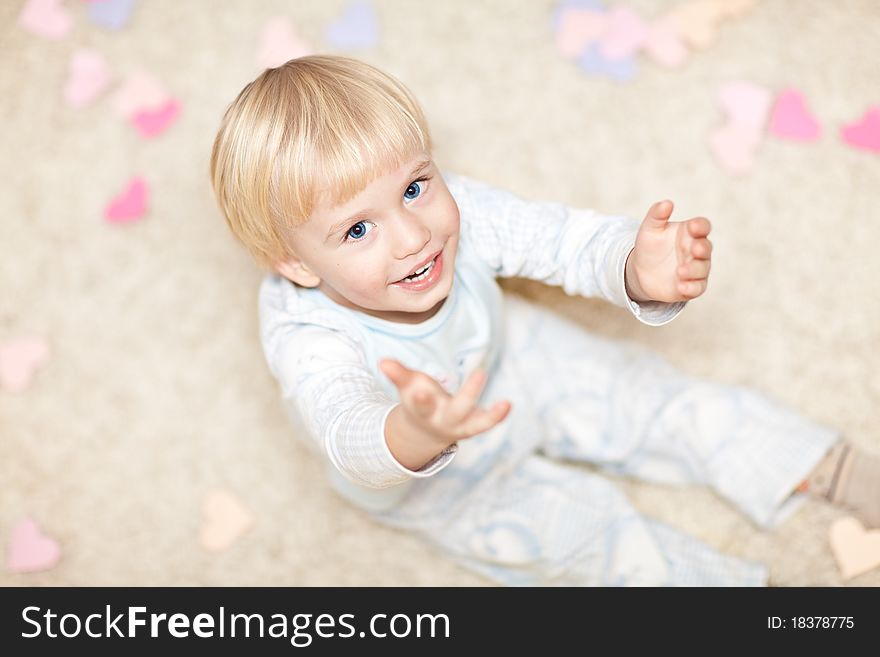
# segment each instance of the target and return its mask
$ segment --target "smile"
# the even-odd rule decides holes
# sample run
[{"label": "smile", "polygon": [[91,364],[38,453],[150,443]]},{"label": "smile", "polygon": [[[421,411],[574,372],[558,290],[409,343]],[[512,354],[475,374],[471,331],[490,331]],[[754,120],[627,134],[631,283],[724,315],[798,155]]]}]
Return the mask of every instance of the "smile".
[{"label": "smile", "polygon": [[443,270],[443,253],[441,252],[420,269],[393,284],[396,287],[412,291],[420,291],[425,290],[431,287],[439,280]]}]

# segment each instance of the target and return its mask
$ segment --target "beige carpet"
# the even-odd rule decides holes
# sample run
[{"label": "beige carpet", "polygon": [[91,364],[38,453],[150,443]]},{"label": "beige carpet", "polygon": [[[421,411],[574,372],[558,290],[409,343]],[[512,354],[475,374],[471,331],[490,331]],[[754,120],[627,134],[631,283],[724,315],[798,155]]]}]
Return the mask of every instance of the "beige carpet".
[{"label": "beige carpet", "polygon": [[[0,3],[0,118],[4,124],[0,164],[0,342],[25,333],[47,336],[54,353],[27,392],[0,391],[0,542],[6,550],[13,525],[29,515],[63,546],[59,565],[43,573],[13,574],[0,568],[0,585],[491,585],[408,536],[379,526],[331,492],[318,464],[289,429],[257,335],[256,294],[261,274],[227,232],[210,193],[207,163],[211,141],[225,105],[258,71],[254,57],[258,33],[269,17],[286,16],[321,51],[325,27],[341,14],[345,2],[140,1],[125,31],[107,32],[86,21],[84,3],[70,0],[75,26],[67,39],[48,42],[14,25],[22,2]],[[505,281],[506,290],[541,300],[598,333],[646,343],[689,373],[757,388],[844,432],[865,448],[880,453],[880,311],[875,283],[880,277],[880,156],[843,145],[838,128],[880,102],[880,6],[872,0],[763,0],[750,14],[722,25],[715,45],[694,53],[682,71],[669,71],[641,57],[638,75],[629,83],[586,77],[555,51],[550,25],[551,1],[416,2],[377,2],[381,34],[378,48],[352,52],[402,78],[421,98],[433,127],[439,165],[535,197],[641,217],[654,199],[674,198],[676,219],[705,214],[713,221],[714,261],[709,291],[669,326],[647,328],[618,308],[525,281]],[[827,541],[835,510],[811,503],[776,532],[762,532],[711,492],[620,482],[640,509],[702,538],[725,552],[770,564],[772,581],[782,585],[843,585]],[[707,148],[707,135],[723,121],[717,102],[718,85],[736,79],[803,91],[824,132],[815,144],[764,139],[751,175],[737,178],[723,172]],[[102,51],[119,79],[140,68],[157,75],[184,105],[179,122],[154,141],[142,141],[112,110],[111,93],[82,110],[62,104],[70,54],[84,45]],[[198,544],[202,498],[215,487],[234,492],[256,517],[253,529],[222,553],[207,552]],[[137,173],[152,185],[149,214],[142,222],[116,227],[102,221],[103,206]],[[675,3],[630,0],[627,4],[649,18]],[[845,583],[880,586],[880,569]]]}]

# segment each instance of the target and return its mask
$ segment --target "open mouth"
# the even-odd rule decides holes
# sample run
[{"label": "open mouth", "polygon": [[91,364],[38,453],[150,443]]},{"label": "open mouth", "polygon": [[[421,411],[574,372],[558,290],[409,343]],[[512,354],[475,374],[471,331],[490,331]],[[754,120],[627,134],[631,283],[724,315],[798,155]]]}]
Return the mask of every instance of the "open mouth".
[{"label": "open mouth", "polygon": [[443,265],[442,251],[425,265],[410,275],[396,282],[393,285],[403,288],[416,291],[424,290],[431,286],[439,280]]},{"label": "open mouth", "polygon": [[401,281],[412,282],[423,280],[428,277],[429,273],[433,269],[436,259],[436,255],[426,266],[401,280]]}]

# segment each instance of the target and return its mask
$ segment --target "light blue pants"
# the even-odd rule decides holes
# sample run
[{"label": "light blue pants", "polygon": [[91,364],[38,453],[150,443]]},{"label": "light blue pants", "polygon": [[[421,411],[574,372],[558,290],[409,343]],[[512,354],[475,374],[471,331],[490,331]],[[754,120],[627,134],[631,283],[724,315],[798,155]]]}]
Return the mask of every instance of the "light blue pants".
[{"label": "light blue pants", "polygon": [[513,408],[505,420],[490,431],[459,443],[459,451],[452,463],[433,477],[414,480],[402,500],[389,510],[371,512],[381,522],[418,533],[457,562],[504,585],[767,585],[768,571],[764,565],[728,556],[668,525],[640,514],[610,479],[570,461],[589,462],[608,472],[658,483],[706,485],[725,498],[761,528],[773,529],[804,503],[804,495],[791,493],[839,437],[838,432],[810,421],[802,415],[746,388],[720,384],[684,375],[641,345],[599,338],[551,310],[505,292],[505,348],[496,370],[492,372],[480,402],[486,408],[497,399],[510,399]]}]

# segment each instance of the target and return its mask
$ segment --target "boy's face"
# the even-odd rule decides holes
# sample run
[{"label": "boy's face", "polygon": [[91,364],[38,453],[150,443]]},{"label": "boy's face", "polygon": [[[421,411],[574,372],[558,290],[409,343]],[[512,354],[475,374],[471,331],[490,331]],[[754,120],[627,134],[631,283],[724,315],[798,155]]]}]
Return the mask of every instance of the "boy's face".
[{"label": "boy's face", "polygon": [[[292,231],[291,245],[296,256],[275,266],[278,272],[300,285],[318,288],[339,304],[387,320],[408,323],[422,322],[436,314],[451,290],[459,232],[459,209],[429,155],[423,155],[376,179],[352,199],[342,205],[330,206],[323,201],[316,206],[307,222]],[[416,281],[400,280],[415,271],[421,271],[428,263],[432,267]]]}]

